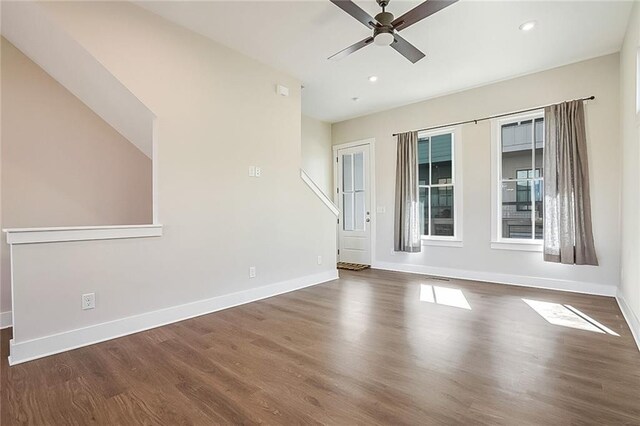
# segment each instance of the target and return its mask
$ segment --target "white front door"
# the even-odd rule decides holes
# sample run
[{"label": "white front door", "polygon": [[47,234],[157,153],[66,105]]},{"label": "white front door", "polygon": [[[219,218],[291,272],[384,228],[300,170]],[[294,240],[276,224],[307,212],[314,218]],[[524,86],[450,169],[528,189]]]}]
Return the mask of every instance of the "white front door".
[{"label": "white front door", "polygon": [[370,145],[366,144],[337,150],[337,202],[340,212],[338,223],[338,260],[342,262],[371,265],[371,212],[370,207],[371,201],[370,186]]}]

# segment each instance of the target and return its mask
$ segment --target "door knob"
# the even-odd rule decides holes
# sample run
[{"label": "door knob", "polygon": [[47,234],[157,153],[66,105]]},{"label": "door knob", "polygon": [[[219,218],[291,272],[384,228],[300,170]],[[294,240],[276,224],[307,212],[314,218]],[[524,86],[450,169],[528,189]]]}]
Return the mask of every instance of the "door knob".
[{"label": "door knob", "polygon": [[366,222],[370,222],[370,218],[368,218],[367,217]]}]

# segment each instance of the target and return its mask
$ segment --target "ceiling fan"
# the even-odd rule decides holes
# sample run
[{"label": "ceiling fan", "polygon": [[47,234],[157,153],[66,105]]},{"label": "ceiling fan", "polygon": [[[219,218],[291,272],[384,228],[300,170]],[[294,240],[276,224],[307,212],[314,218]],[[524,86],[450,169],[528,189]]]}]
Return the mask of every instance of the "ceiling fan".
[{"label": "ceiling fan", "polygon": [[394,19],[394,15],[384,10],[391,0],[376,0],[382,11],[373,18],[351,0],[329,0],[334,4],[369,28],[373,30],[373,35],[344,49],[328,58],[333,60],[340,59],[372,43],[381,46],[390,46],[414,64],[426,55],[399,35],[398,32],[441,10],[458,0],[427,0],[398,18]]}]

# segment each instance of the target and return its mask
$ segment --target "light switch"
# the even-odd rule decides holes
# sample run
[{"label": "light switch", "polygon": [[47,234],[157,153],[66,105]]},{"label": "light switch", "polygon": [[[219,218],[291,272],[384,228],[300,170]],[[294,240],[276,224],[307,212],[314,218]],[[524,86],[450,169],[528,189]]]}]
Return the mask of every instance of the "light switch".
[{"label": "light switch", "polygon": [[281,85],[277,85],[276,87],[276,91],[278,95],[286,97],[290,96],[289,95],[289,88],[285,86]]},{"label": "light switch", "polygon": [[254,166],[249,166],[249,177],[255,177],[256,175],[256,167]]}]

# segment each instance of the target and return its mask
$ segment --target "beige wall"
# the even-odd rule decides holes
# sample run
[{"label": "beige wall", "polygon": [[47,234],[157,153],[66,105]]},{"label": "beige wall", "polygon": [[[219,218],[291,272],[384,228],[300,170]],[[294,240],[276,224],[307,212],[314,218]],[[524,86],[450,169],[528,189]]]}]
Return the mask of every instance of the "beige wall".
[{"label": "beige wall", "polygon": [[640,121],[636,108],[637,78],[637,53],[640,46],[640,4],[636,2],[633,8],[623,47],[620,54],[620,69],[621,119],[623,159],[622,201],[622,278],[621,293],[627,304],[635,314],[635,325],[640,328],[640,261],[640,161],[640,133],[639,129]]},{"label": "beige wall", "polygon": [[331,134],[331,124],[303,115],[302,114],[301,133],[301,143],[302,167],[324,193],[331,198],[333,183],[333,170]]},{"label": "beige wall", "polygon": [[[2,38],[1,82],[2,86],[2,176],[2,228],[61,226],[132,224],[152,223],[151,160],[6,40]],[[8,248],[2,243],[2,300],[0,311],[10,311],[10,278]]]},{"label": "beige wall", "polygon": [[[164,225],[164,236],[157,238],[26,245],[14,246],[15,311],[14,338],[16,343],[44,336],[285,281],[335,271],[335,217],[300,179],[301,137],[300,81],[168,22],[127,2],[47,2],[39,4],[56,22],[94,56],[158,117],[157,193],[159,222]],[[81,311],[80,295],[89,292],[96,292],[96,310]],[[276,83],[290,87],[290,97],[278,96],[274,90]],[[261,166],[261,178],[249,178],[248,166]],[[256,266],[257,276],[251,280],[248,275],[249,266]]]},{"label": "beige wall", "polygon": [[[619,281],[620,269],[619,189],[620,183],[619,103],[619,57],[614,54],[506,81],[339,123],[332,125],[333,143],[337,144],[368,138],[375,138],[376,152],[376,204],[387,211],[383,214],[377,214],[375,263],[413,268],[437,268],[453,274],[465,271],[480,278],[528,283],[559,288],[576,289],[614,294]],[[393,223],[396,144],[392,134],[396,132],[443,124],[583,97],[595,94],[597,100],[586,103],[586,115],[592,188],[593,221],[599,267],[562,265],[543,262],[541,253],[499,250],[491,248],[491,172],[491,122],[484,122],[462,126],[461,135],[463,154],[458,164],[463,169],[463,230],[464,247],[424,247],[421,254],[393,253]]]}]

